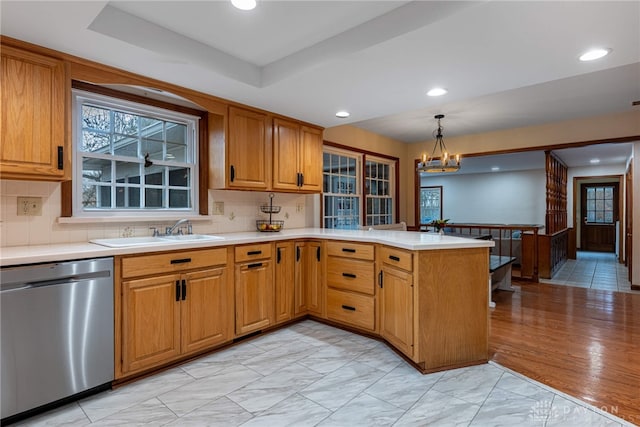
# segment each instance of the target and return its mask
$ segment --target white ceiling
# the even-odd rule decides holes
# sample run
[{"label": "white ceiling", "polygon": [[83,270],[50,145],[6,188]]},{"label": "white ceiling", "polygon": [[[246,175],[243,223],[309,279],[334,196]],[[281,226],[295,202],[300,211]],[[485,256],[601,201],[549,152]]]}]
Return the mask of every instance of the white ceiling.
[{"label": "white ceiling", "polygon": [[[456,174],[469,174],[534,170],[545,170],[545,153],[541,150],[530,151],[486,156],[463,157],[463,166]],[[632,153],[632,143],[606,143],[574,148],[556,150],[552,151],[570,168],[589,166],[598,166],[625,165]],[[431,174],[422,173],[425,177]],[[597,164],[591,162],[596,160]],[[499,168],[493,171],[492,168]]]},{"label": "white ceiling", "polygon": [[[431,139],[435,113],[444,113],[445,137],[628,111],[633,101],[640,100],[640,1],[631,1],[347,1],[280,1],[258,0],[258,7],[252,12],[238,11],[227,1],[4,1],[0,2],[0,30],[2,34],[257,107],[276,112],[327,127],[350,124],[409,143]],[[587,64],[576,60],[583,51],[596,46],[613,48],[611,55]],[[436,99],[424,95],[433,86],[447,87],[450,93]],[[352,113],[349,119],[336,119],[335,112],[344,108]]]}]

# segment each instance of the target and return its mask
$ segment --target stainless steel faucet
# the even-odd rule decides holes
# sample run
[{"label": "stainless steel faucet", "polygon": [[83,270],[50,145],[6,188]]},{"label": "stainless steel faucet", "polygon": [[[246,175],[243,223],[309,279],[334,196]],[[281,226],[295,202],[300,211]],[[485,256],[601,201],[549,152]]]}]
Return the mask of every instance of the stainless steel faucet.
[{"label": "stainless steel faucet", "polygon": [[[170,227],[166,227],[165,231],[165,235],[172,235],[173,231],[182,224],[187,223],[190,221],[187,219],[179,219],[174,225]],[[189,231],[191,228],[192,227],[189,227]]]}]

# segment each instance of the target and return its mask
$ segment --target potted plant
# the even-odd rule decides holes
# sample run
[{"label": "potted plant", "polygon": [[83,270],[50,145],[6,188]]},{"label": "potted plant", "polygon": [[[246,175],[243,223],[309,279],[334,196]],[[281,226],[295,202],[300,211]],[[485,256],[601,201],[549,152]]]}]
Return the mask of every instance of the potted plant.
[{"label": "potted plant", "polygon": [[436,219],[431,222],[430,225],[434,227],[436,231],[440,234],[444,234],[443,230],[446,226],[449,220],[450,219]]}]

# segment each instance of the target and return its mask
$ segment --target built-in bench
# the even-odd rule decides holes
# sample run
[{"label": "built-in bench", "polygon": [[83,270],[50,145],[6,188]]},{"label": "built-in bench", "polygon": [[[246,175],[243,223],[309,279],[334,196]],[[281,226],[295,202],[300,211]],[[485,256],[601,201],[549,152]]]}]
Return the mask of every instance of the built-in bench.
[{"label": "built-in bench", "polygon": [[494,308],[496,303],[492,301],[491,294],[493,290],[498,289],[514,292],[514,289],[511,285],[511,275],[512,265],[516,258],[517,257],[490,255],[490,261],[489,270],[490,274],[489,283],[489,307]]}]

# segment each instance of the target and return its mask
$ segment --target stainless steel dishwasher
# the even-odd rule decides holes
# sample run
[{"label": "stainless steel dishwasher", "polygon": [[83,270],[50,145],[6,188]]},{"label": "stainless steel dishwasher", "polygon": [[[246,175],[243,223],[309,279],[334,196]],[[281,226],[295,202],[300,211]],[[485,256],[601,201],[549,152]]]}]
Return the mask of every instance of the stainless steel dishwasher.
[{"label": "stainless steel dishwasher", "polygon": [[114,377],[113,257],[96,259],[2,268],[0,272],[1,330],[1,415],[3,423],[36,412],[35,408],[44,409],[50,404],[63,402],[72,396],[109,388]]}]

